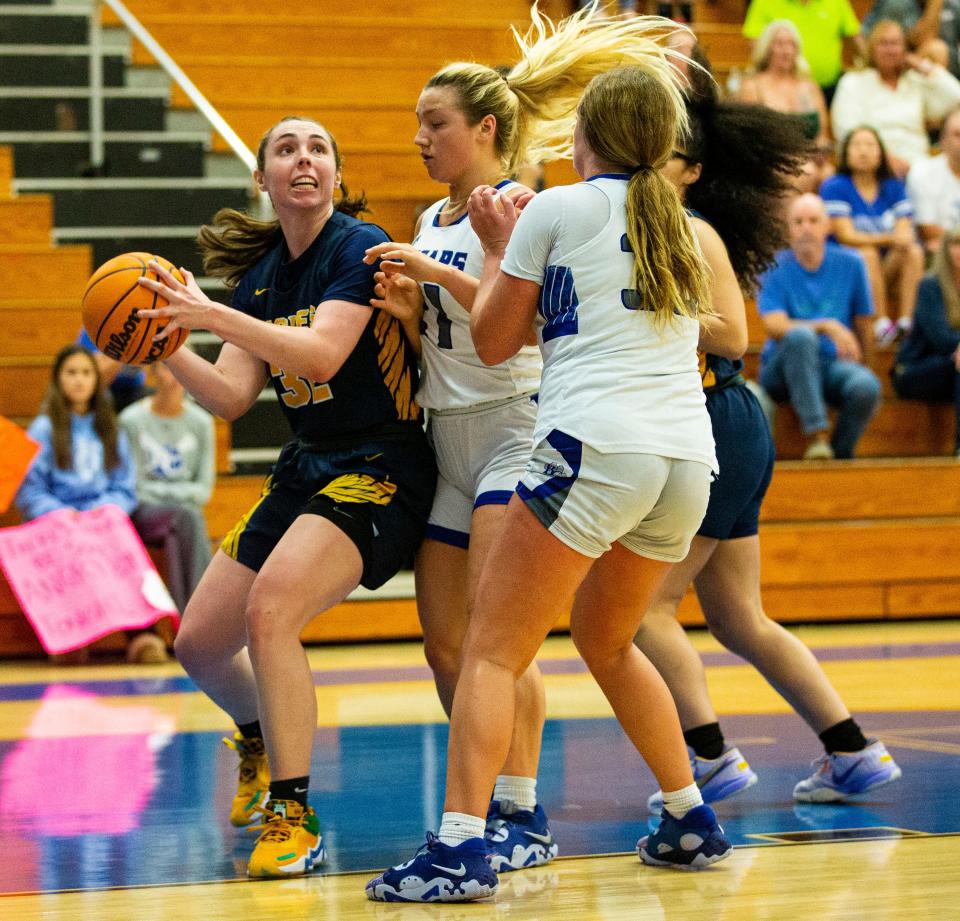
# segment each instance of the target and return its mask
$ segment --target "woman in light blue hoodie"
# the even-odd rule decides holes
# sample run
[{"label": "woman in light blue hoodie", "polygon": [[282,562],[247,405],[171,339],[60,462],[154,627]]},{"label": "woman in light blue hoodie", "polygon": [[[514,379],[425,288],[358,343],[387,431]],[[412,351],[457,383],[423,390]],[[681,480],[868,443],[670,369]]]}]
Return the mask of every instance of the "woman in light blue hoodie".
[{"label": "woman in light blue hoodie", "polygon": [[[135,471],[125,434],[119,430],[111,401],[101,385],[100,374],[92,353],[80,345],[72,344],[63,348],[54,359],[51,381],[41,411],[27,432],[41,447],[14,501],[22,518],[27,522],[55,510],[67,508],[84,511],[111,504],[130,514],[136,506]],[[155,662],[167,659],[164,643],[154,632],[146,631],[129,636],[127,655],[131,661]],[[86,661],[86,649],[71,657],[70,661]]]}]

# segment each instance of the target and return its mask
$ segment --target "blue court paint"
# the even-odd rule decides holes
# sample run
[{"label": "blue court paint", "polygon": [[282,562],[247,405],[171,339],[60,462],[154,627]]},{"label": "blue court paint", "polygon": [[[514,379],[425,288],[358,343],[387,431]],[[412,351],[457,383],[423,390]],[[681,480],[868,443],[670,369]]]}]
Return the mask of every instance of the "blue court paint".
[{"label": "blue court paint", "polygon": [[[162,724],[149,725],[150,732],[117,736],[38,737],[0,744],[0,845],[8,856],[0,883],[1,892],[43,891],[114,886],[165,884],[242,877],[254,836],[229,826],[227,816],[236,776],[236,758],[215,733],[166,733]],[[960,784],[960,715],[955,712],[872,713],[863,721],[868,733],[880,732],[905,773],[902,780],[874,792],[866,802],[843,806],[795,804],[790,795],[795,782],[810,773],[809,761],[821,754],[818,740],[796,716],[735,716],[722,719],[728,739],[739,746],[761,779],[755,787],[717,807],[722,823],[735,844],[771,844],[751,836],[780,832],[881,827],[936,833],[960,833],[960,802],[954,793]],[[431,725],[318,729],[313,757],[311,802],[317,810],[330,856],[327,871],[377,869],[413,853],[427,828],[436,828],[441,814],[447,727]],[[645,803],[656,783],[613,719],[548,721],[545,734],[539,791],[563,855],[632,851],[637,838],[651,829]],[[92,694],[82,701],[93,715],[100,704]],[[897,747],[899,731],[911,747]]]}]

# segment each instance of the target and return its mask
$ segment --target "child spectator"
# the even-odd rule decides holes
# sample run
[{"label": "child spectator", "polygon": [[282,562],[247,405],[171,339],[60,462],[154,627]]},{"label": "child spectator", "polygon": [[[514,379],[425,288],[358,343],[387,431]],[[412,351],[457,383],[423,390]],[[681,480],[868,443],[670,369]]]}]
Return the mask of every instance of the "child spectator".
[{"label": "child spectator", "polygon": [[[135,474],[125,433],[119,431],[110,399],[102,388],[98,366],[92,353],[79,344],[64,346],[55,358],[50,385],[40,414],[29,427],[28,433],[41,447],[14,501],[25,522],[52,511],[67,508],[84,511],[111,504],[130,514],[136,506]],[[141,631],[128,636],[127,660],[142,663],[167,661],[165,643],[154,631]],[[88,658],[88,649],[82,649],[64,661],[83,662]]]}]

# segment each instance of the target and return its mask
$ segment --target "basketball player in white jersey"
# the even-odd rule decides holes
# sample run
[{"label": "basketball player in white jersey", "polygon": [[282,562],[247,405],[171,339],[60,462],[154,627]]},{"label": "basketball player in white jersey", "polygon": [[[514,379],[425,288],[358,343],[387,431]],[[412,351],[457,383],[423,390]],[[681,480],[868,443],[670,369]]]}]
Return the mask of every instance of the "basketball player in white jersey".
[{"label": "basketball player in white jersey", "polygon": [[643,610],[673,563],[683,559],[704,513],[716,464],[697,360],[699,305],[709,299],[709,277],[679,198],[655,169],[669,157],[685,105],[664,56],[651,51],[646,66],[614,69],[592,80],[580,105],[574,139],[574,166],[588,182],[548,190],[528,203],[518,224],[510,201],[495,205],[491,187],[473,191],[469,213],[485,250],[484,268],[471,315],[471,329],[480,359],[492,366],[517,353],[535,321],[544,365],[533,453],[487,558],[475,598],[451,720],[445,810],[440,830],[413,860],[389,869],[367,884],[368,897],[387,900],[467,900],[488,897],[498,884],[486,863],[483,830],[487,796],[514,732],[513,687],[575,591],[570,633],[621,723],[662,784],[665,806],[661,826],[637,845],[644,863],[698,869],[730,855],[731,847],[694,782],[673,700],[659,674],[631,642]]},{"label": "basketball player in white jersey", "polygon": [[[422,350],[422,382],[416,399],[429,410],[429,435],[436,453],[440,473],[426,538],[416,562],[416,592],[426,651],[445,710],[449,715],[460,670],[461,654],[480,571],[531,452],[541,361],[534,342],[489,368],[479,359],[470,336],[469,317],[483,263],[482,251],[465,209],[470,192],[479,185],[489,185],[523,205],[530,192],[507,179],[525,162],[554,157],[570,144],[571,117],[588,79],[616,64],[640,60],[648,53],[650,29],[664,27],[663,20],[600,21],[580,13],[554,28],[533,9],[534,27],[521,44],[521,60],[504,72],[470,62],[447,65],[429,80],[417,103],[418,132],[415,139],[430,177],[448,185],[449,194],[422,213],[413,244],[384,244],[369,249],[366,261],[383,260],[381,281],[390,288],[390,296],[372,303],[406,319],[405,329]],[[557,854],[557,847],[536,797],[536,778],[545,708],[540,672],[532,662],[516,683],[516,732],[507,758],[495,781],[486,837],[494,868],[503,871],[545,863]],[[422,294],[422,313],[401,307],[403,279],[415,279]]]}]

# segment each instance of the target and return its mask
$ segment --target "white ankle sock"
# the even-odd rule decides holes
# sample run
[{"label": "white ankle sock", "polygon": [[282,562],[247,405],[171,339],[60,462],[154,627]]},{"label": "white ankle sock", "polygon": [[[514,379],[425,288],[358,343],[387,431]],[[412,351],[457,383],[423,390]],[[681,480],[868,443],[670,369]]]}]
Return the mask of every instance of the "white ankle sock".
[{"label": "white ankle sock", "polygon": [[664,808],[676,818],[681,819],[692,809],[704,803],[698,785],[695,783],[674,792],[663,792]]},{"label": "white ankle sock", "polygon": [[496,781],[492,799],[500,801],[505,800],[511,801],[519,808],[524,810],[533,811],[536,806],[536,778],[525,777],[510,775],[498,775]]},{"label": "white ankle sock", "polygon": [[442,843],[449,846],[455,846],[471,838],[483,838],[486,822],[485,817],[480,817],[454,812],[444,812],[442,818],[441,825],[437,836]]}]

